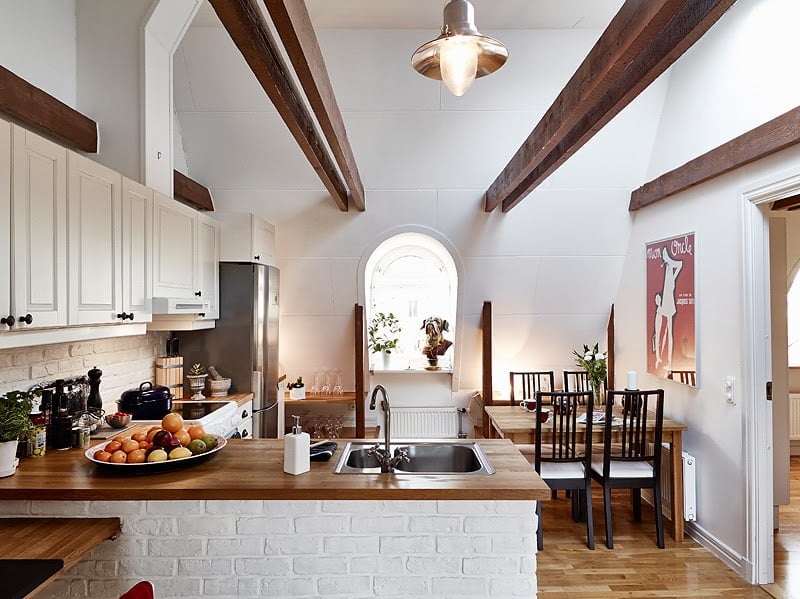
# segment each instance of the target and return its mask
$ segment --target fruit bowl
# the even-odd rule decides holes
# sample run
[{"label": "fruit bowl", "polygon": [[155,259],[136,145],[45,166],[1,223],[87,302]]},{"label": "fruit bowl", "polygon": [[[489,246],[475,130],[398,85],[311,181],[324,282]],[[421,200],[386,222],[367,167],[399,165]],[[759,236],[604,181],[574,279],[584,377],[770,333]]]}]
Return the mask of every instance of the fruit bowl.
[{"label": "fruit bowl", "polygon": [[114,440],[110,440],[92,447],[85,451],[85,457],[94,463],[107,468],[108,470],[133,474],[145,474],[185,467],[199,463],[223,449],[228,441],[222,436],[214,435],[216,439],[216,444],[213,448],[202,453],[182,458],[153,462],[131,463],[117,463],[100,461],[94,457],[96,453],[104,450],[107,445]]},{"label": "fruit bowl", "polygon": [[132,414],[121,412],[116,412],[116,413],[105,416],[105,420],[107,424],[113,428],[118,429],[126,427],[130,423],[132,416]]}]

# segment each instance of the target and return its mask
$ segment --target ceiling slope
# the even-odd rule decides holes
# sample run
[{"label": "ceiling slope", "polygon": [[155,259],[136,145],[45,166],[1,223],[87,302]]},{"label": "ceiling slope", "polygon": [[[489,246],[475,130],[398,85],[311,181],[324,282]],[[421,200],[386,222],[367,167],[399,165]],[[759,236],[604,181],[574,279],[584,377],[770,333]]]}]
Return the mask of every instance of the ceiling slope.
[{"label": "ceiling slope", "polygon": [[646,2],[627,0],[567,84],[525,141],[485,193],[484,208],[488,213],[501,204],[504,212],[509,211],[560,166],[674,62],[719,19],[736,0],[662,0]]},{"label": "ceiling slope", "polygon": [[313,168],[341,211],[348,211],[348,193],[347,188],[316,129],[310,114],[306,108],[300,93],[294,84],[279,51],[270,35],[263,17],[254,0],[210,0],[210,4],[270,99]]}]

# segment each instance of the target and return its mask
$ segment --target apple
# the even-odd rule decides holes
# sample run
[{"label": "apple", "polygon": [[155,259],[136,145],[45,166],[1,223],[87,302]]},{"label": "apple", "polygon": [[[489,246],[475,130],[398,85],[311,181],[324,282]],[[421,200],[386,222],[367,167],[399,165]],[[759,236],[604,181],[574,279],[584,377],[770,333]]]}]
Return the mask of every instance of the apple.
[{"label": "apple", "polygon": [[171,433],[165,430],[160,430],[154,434],[152,441],[154,446],[161,447],[166,447],[172,443],[173,437]]}]

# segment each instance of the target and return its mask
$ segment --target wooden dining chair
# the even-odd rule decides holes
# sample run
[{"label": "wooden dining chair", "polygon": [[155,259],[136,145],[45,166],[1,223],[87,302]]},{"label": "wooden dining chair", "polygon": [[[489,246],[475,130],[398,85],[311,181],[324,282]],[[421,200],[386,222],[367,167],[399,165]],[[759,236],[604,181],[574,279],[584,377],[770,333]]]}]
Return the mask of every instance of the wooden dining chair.
[{"label": "wooden dining chair", "polygon": [[[587,530],[587,544],[590,549],[594,549],[594,540],[591,491],[591,465],[592,419],[588,417],[582,442],[578,434],[578,407],[586,402],[590,415],[593,404],[593,394],[589,391],[572,393],[558,392],[536,392],[535,470],[548,486],[554,491],[561,489],[577,491],[572,493],[572,502],[573,520],[577,519],[578,512],[585,518]],[[537,502],[537,546],[540,552],[543,548],[543,532],[541,502]],[[544,409],[551,410],[547,419],[552,433],[548,442],[543,444]]]},{"label": "wooden dining chair", "polygon": [[670,372],[669,377],[671,379],[687,385],[696,386],[696,371],[678,370],[674,370]]},{"label": "wooden dining chair", "polygon": [[[636,521],[641,521],[641,488],[653,489],[658,548],[664,549],[664,541],[660,483],[664,393],[662,389],[641,391],[608,391],[609,399],[606,405],[602,456],[593,455],[591,465],[591,477],[603,486],[606,539],[606,547],[613,549],[611,506],[611,489],[627,488],[632,490],[633,513]],[[617,421],[613,420],[614,412],[613,408],[616,398],[620,399],[621,413]],[[612,444],[614,435],[619,438]]]},{"label": "wooden dining chair", "polygon": [[509,372],[510,386],[510,406],[519,405],[522,401],[534,399],[536,392],[541,391],[550,392],[555,390],[554,383],[554,371],[541,371],[537,372]]}]

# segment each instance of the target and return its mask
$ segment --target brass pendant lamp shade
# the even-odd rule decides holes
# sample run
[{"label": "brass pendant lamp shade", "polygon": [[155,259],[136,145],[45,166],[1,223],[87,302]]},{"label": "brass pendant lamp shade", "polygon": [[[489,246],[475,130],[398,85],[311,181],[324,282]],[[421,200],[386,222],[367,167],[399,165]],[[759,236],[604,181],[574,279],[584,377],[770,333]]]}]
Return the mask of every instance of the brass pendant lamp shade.
[{"label": "brass pendant lamp shade", "polygon": [[492,73],[502,67],[508,57],[507,48],[499,41],[480,34],[474,24],[474,8],[468,0],[450,0],[444,9],[441,35],[419,47],[412,56],[412,65],[415,70],[426,77],[443,81],[450,91],[457,96],[461,96],[471,85],[475,79]]}]

